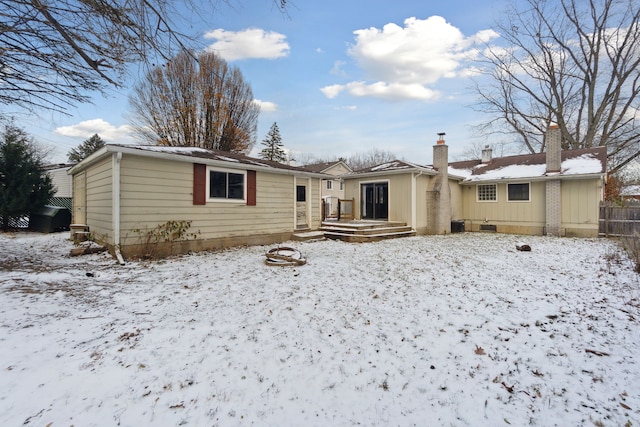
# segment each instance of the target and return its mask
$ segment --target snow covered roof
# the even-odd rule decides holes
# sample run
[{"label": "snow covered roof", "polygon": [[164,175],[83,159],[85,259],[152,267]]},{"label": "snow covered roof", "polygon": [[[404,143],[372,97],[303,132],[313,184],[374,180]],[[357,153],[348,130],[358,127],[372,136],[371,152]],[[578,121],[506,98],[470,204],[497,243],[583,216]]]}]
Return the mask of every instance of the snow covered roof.
[{"label": "snow covered roof", "polygon": [[73,166],[75,164],[73,163],[60,163],[56,164],[45,165],[44,168],[47,171],[62,170],[66,170]]},{"label": "snow covered roof", "polygon": [[395,160],[378,165],[356,171],[349,175],[379,175],[393,173],[403,173],[420,171],[435,175],[437,171],[432,166],[423,166],[400,160]]},{"label": "snow covered roof", "polygon": [[310,171],[320,172],[327,173],[329,169],[331,169],[338,165],[343,165],[348,171],[350,168],[345,162],[341,160],[336,160],[338,161],[324,162],[317,163],[305,165],[304,168]]},{"label": "snow covered roof", "polygon": [[[483,163],[479,160],[455,162],[449,164],[449,173],[454,175],[463,176],[466,182],[488,181],[529,178],[540,178],[550,176],[546,171],[546,153],[532,154],[495,158],[487,163]],[[586,149],[562,151],[561,172],[554,175],[559,177],[590,175],[601,175],[606,173],[606,147],[595,147]]]},{"label": "snow covered roof", "polygon": [[621,188],[620,195],[625,196],[640,196],[640,185],[626,185]]},{"label": "snow covered roof", "polygon": [[275,173],[284,173],[299,172],[303,174],[321,177],[325,175],[303,167],[298,167],[272,161],[250,157],[242,154],[196,147],[186,147],[138,145],[106,144],[107,145],[74,167],[71,172],[72,174],[83,169],[92,163],[110,153],[116,152],[153,157],[157,157],[175,160],[195,162],[194,158],[210,164],[224,162],[229,167],[239,167],[241,166],[273,171]]},{"label": "snow covered roof", "polygon": [[[479,160],[475,160],[449,163],[448,172],[451,179],[457,178],[467,182],[490,181],[516,179],[532,179],[553,176],[546,173],[546,152],[534,154],[511,156],[496,158],[487,163],[483,163]],[[576,177],[586,175],[600,175],[606,173],[606,147],[596,147],[594,148],[566,151],[562,152],[561,172],[554,176],[566,177],[571,176]],[[353,172],[347,176],[372,176],[399,173],[421,172],[434,175],[438,172],[433,166],[423,166],[400,160],[396,160]]]}]

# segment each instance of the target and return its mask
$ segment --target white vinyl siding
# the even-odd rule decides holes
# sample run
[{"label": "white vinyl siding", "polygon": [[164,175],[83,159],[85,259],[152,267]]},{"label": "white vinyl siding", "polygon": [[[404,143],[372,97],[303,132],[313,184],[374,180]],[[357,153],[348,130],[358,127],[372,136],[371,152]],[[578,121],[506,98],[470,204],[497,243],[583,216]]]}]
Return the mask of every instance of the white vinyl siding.
[{"label": "white vinyl siding", "polygon": [[86,214],[86,223],[91,225],[91,233],[101,239],[105,239],[111,242],[113,237],[112,226],[112,188],[113,184],[112,179],[112,157],[107,157],[86,171]]},{"label": "white vinyl siding", "polygon": [[[122,159],[121,174],[121,213],[122,235],[127,244],[134,244],[141,237],[132,230],[149,230],[170,220],[192,221],[190,231],[199,233],[197,239],[212,239],[289,232],[293,231],[293,225],[295,198],[294,176],[258,171],[256,175],[256,206],[248,206],[244,203],[208,203],[204,205],[193,205],[193,163],[146,158],[126,154]],[[312,218],[313,225],[318,226],[320,221],[319,195],[320,179],[311,179],[313,183],[309,193],[314,197],[311,201],[313,211]],[[229,169],[238,173],[242,170]]]}]

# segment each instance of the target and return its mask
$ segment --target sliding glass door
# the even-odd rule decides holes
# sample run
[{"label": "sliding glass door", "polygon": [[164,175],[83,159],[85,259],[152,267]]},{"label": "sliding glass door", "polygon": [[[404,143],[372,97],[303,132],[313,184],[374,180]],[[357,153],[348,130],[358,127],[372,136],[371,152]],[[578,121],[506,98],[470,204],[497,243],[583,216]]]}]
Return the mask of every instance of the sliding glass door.
[{"label": "sliding glass door", "polygon": [[388,220],[388,182],[379,182],[377,183],[371,183],[361,184],[362,216],[361,214],[362,219]]}]

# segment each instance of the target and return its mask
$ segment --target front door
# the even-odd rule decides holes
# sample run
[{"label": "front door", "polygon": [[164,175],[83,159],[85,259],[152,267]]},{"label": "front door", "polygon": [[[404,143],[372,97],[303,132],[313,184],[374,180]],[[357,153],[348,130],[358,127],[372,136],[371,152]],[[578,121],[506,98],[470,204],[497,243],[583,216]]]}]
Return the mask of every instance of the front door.
[{"label": "front door", "polygon": [[361,185],[362,209],[362,219],[387,220],[388,218],[388,182],[380,182],[378,183],[369,183]]}]

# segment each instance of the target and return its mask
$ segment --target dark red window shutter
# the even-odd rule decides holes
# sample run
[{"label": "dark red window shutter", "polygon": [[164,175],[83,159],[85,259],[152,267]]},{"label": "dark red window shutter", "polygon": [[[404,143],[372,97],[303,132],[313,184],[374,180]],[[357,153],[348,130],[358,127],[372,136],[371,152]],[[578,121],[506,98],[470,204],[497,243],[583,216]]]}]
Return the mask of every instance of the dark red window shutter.
[{"label": "dark red window shutter", "polygon": [[193,166],[194,175],[193,176],[193,205],[206,205],[206,165],[202,164],[198,164],[194,163]]},{"label": "dark red window shutter", "polygon": [[247,205],[252,206],[256,206],[256,171],[248,170],[247,173]]}]

